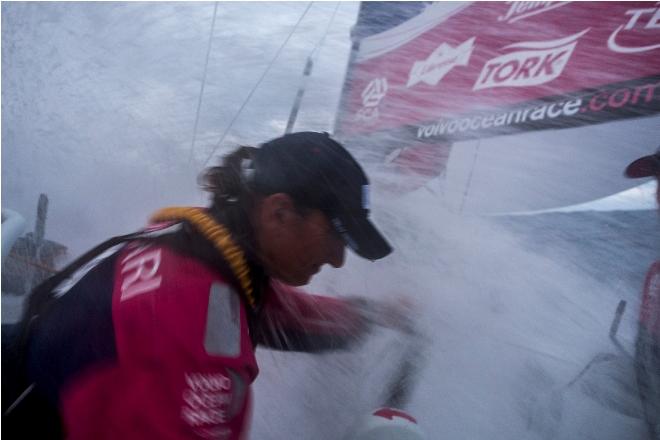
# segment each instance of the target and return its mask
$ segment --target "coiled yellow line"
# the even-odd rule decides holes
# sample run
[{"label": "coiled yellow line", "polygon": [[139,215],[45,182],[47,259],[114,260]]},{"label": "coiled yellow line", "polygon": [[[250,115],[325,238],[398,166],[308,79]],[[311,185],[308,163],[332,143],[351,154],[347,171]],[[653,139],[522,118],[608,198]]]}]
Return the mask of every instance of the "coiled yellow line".
[{"label": "coiled yellow line", "polygon": [[229,232],[226,227],[218,223],[202,208],[186,207],[170,207],[159,210],[150,217],[150,222],[177,221],[186,220],[191,224],[211,242],[226,260],[240,283],[249,304],[252,309],[256,309],[256,303],[248,266],[244,254],[237,244],[233,241]]}]

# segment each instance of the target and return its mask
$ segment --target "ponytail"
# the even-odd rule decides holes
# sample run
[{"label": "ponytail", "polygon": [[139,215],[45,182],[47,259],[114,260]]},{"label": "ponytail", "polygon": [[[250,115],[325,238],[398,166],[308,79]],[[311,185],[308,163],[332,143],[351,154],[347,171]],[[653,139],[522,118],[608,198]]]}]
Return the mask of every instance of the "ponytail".
[{"label": "ponytail", "polygon": [[251,146],[241,146],[224,157],[220,165],[207,168],[198,178],[199,185],[211,194],[211,203],[209,209],[210,214],[219,222],[229,229],[233,237],[245,252],[249,255],[253,255],[255,251],[254,235],[250,219],[250,215],[258,195],[250,182],[254,168],[253,162],[258,149]]},{"label": "ponytail", "polygon": [[239,202],[242,204],[249,201],[253,198],[253,191],[248,184],[249,173],[253,172],[250,166],[256,154],[257,148],[249,146],[242,146],[225,156],[221,164],[217,166],[207,168],[200,177],[199,183],[202,188],[212,194],[212,204],[218,207],[225,207]]}]

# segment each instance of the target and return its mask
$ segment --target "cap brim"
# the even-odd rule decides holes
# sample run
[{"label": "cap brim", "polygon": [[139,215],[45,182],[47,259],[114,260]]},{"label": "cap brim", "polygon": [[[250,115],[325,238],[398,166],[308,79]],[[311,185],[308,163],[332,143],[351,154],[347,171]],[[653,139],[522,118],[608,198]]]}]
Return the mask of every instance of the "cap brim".
[{"label": "cap brim", "polygon": [[347,215],[349,216],[341,216],[340,220],[344,227],[345,231],[339,231],[347,245],[358,255],[369,260],[376,260],[384,257],[392,252],[392,248],[384,237],[367,217]]},{"label": "cap brim", "polygon": [[638,178],[654,176],[660,171],[658,161],[654,155],[649,155],[638,159],[629,164],[626,169],[624,173],[626,177],[633,178]]}]

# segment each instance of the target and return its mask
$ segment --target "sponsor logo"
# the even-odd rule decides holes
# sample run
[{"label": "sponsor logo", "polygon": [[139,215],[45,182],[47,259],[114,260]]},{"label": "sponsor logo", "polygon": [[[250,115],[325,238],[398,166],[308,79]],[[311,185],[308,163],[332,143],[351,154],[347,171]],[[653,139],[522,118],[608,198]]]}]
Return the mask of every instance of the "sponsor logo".
[{"label": "sponsor logo", "polygon": [[660,6],[660,2],[656,2],[656,7],[648,8],[627,10],[624,15],[631,16],[625,25],[620,25],[609,37],[607,43],[609,49],[615,52],[622,53],[636,53],[648,51],[660,48],[660,43],[643,46],[629,47],[616,42],[621,31],[627,31],[644,29],[645,30],[660,29]]},{"label": "sponsor logo", "polygon": [[571,56],[579,38],[588,32],[590,27],[583,31],[565,38],[549,41],[516,43],[504,47],[503,49],[523,49],[505,55],[499,56],[488,61],[482,70],[472,90],[478,90],[497,87],[523,87],[543,84],[553,80],[560,76]]},{"label": "sponsor logo", "polygon": [[152,291],[160,286],[162,281],[162,277],[159,273],[161,258],[161,253],[160,249],[151,250],[148,246],[140,247],[133,251],[124,258],[121,263],[121,274],[122,280],[120,301],[124,301],[139,295]]},{"label": "sponsor logo", "polygon": [[507,131],[509,127],[531,125],[535,127],[554,126],[553,120],[560,120],[559,125],[566,127],[571,118],[584,123],[595,123],[601,118],[609,118],[617,112],[638,114],[647,114],[647,110],[657,114],[657,104],[660,99],[660,83],[656,78],[639,84],[608,87],[586,95],[571,97],[553,102],[528,105],[503,111],[499,110],[452,118],[444,118],[433,123],[417,126],[416,137],[421,140],[437,137],[446,138],[463,138],[470,137],[472,133],[486,131]]},{"label": "sponsor logo", "polygon": [[369,185],[363,185],[362,188],[362,208],[366,210],[368,210],[370,207]]},{"label": "sponsor logo", "polygon": [[571,116],[576,114],[580,111],[581,99],[577,99],[517,109],[512,111],[488,113],[451,119],[444,119],[432,124],[417,127],[417,137],[420,139],[458,134],[515,125],[524,123],[556,118],[560,116]]},{"label": "sponsor logo", "polygon": [[367,85],[361,94],[363,106],[357,113],[357,118],[365,122],[373,122],[378,118],[379,114],[378,108],[382,99],[386,96],[388,88],[387,78],[376,78]]},{"label": "sponsor logo", "polygon": [[228,412],[233,396],[231,378],[221,373],[185,373],[185,386],[182,392],[181,418],[195,430],[201,428],[212,429],[227,423],[230,418]]},{"label": "sponsor logo", "polygon": [[410,72],[409,78],[406,87],[410,87],[420,82],[423,82],[430,85],[435,85],[448,73],[456,66],[467,66],[474,46],[475,36],[454,48],[447,43],[443,43],[431,53],[427,59],[415,62]]},{"label": "sponsor logo", "polygon": [[560,2],[554,1],[507,1],[506,3],[510,5],[507,13],[499,17],[498,16],[498,21],[504,21],[508,23],[512,23],[522,19],[536,15],[552,10],[570,3],[567,1]]},{"label": "sponsor logo", "polygon": [[654,101],[657,101],[659,95],[655,92],[660,86],[660,82],[653,82],[631,87],[622,87],[612,90],[603,90],[593,94],[588,101],[587,105],[581,108],[580,112],[596,112],[612,110],[630,106],[645,105],[652,105]]}]

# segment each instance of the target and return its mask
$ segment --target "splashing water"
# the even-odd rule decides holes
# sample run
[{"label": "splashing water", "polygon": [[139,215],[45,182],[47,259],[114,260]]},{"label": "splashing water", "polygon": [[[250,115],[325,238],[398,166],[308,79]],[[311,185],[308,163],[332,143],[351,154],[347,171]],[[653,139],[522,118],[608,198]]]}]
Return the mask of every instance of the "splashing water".
[{"label": "splashing water", "polygon": [[[371,264],[350,254],[344,269],[324,269],[309,289],[337,296],[362,295],[375,299],[411,298],[416,325],[427,338],[409,408],[432,439],[647,439],[630,359],[610,342],[608,333],[619,299],[629,303],[617,336],[625,351],[632,354],[644,272],[660,249],[657,214],[651,211],[550,213],[533,216],[475,216],[482,213],[558,207],[566,200],[577,200],[575,182],[581,182],[594,197],[604,196],[601,184],[610,183],[622,190],[633,184],[619,177],[624,166],[637,153],[625,147],[651,150],[658,137],[658,116],[593,126],[453,144],[444,175],[431,181],[433,172],[404,176],[406,191],[391,192],[400,183],[374,156],[385,156],[376,141],[362,151],[375,187],[374,216],[397,250],[391,257]],[[47,190],[52,204],[46,235],[69,246],[73,257],[109,236],[137,229],[149,213],[162,206],[204,200],[194,186],[199,164],[212,152],[223,130],[307,5],[288,3],[219,3],[215,37],[200,114],[195,152],[189,151],[213,10],[213,4],[77,4],[3,3],[3,128],[2,205],[23,212],[30,225],[37,195]],[[385,386],[395,373],[410,341],[393,330],[377,329],[354,352],[313,355],[258,351],[261,372],[255,386],[252,437],[262,439],[300,438],[339,439],[363,415],[381,404]],[[239,143],[258,143],[282,133],[307,55],[325,30],[336,5],[314,4],[217,153],[221,154]],[[350,45],[349,28],[355,21],[357,3],[341,3],[306,92],[297,129],[331,130]],[[410,155],[386,152],[401,159],[396,166],[430,162],[419,149]],[[521,169],[537,177],[533,182],[521,180]],[[593,173],[580,167],[587,159],[594,162]],[[585,146],[576,161],[571,146]],[[515,172],[501,165],[511,161]]]}]

